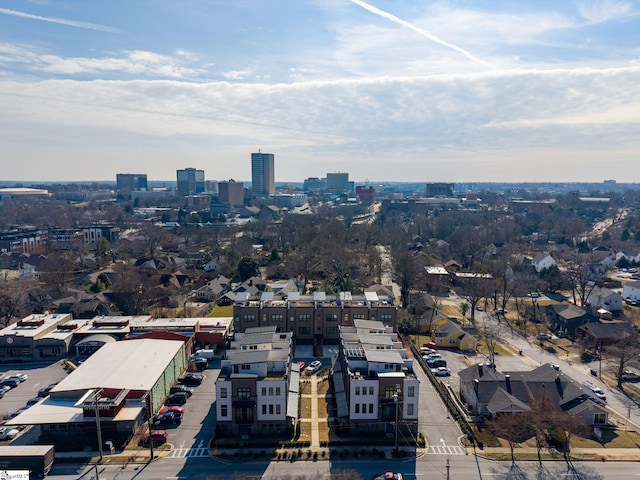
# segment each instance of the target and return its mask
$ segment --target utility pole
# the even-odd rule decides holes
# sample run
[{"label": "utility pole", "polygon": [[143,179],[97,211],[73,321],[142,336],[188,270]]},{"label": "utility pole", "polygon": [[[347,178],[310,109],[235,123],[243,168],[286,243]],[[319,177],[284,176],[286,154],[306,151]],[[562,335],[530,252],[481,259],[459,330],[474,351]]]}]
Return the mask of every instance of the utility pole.
[{"label": "utility pole", "polygon": [[394,450],[397,456],[399,454],[398,445],[398,428],[399,416],[400,394],[400,385],[396,385],[396,392],[394,396],[395,404],[396,404],[395,427],[395,450]]},{"label": "utility pole", "polygon": [[97,389],[93,395],[95,408],[95,412],[97,435],[98,445],[100,456],[100,463],[103,459],[103,454],[102,439],[100,419],[99,408],[99,400],[101,396],[102,389]]},{"label": "utility pole", "polygon": [[153,438],[151,434],[152,430],[152,391],[150,390],[147,396],[147,420],[149,432],[150,457],[152,461],[154,458],[154,443]]},{"label": "utility pole", "polygon": [[448,458],[447,457],[446,468],[446,479],[449,480],[450,480],[450,462]]}]

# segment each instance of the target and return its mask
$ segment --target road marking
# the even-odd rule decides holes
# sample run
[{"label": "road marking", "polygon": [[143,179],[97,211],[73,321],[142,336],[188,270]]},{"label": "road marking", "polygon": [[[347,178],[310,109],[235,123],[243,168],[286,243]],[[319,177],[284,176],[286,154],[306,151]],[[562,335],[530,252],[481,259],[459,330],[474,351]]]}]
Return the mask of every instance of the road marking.
[{"label": "road marking", "polygon": [[458,446],[436,445],[431,445],[427,453],[427,454],[446,455],[466,455],[466,449],[462,447]]},{"label": "road marking", "polygon": [[191,458],[208,457],[210,456],[208,448],[196,447],[198,448],[177,448],[171,451],[165,458],[184,458],[188,457]]}]

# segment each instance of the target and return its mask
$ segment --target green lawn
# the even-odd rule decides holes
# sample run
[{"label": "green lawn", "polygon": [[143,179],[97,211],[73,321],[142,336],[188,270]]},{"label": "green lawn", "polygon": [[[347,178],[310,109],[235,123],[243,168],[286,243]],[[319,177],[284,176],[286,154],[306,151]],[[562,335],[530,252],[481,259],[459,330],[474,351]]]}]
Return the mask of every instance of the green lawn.
[{"label": "green lawn", "polygon": [[233,307],[234,306],[231,305],[227,306],[216,306],[210,316],[215,318],[218,317],[233,317]]}]

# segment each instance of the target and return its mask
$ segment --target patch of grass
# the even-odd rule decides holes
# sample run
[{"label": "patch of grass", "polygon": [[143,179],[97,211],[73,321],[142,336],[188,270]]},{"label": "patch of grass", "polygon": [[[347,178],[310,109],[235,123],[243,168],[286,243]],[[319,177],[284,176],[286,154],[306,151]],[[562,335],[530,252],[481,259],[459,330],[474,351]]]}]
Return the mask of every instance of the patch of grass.
[{"label": "patch of grass", "polygon": [[216,306],[210,316],[215,318],[220,317],[233,317],[233,305],[228,305],[230,306]]},{"label": "patch of grass", "polygon": [[318,424],[319,441],[322,442],[328,442],[329,440],[329,426],[327,422],[325,421],[319,421]]},{"label": "patch of grass", "polygon": [[572,437],[571,444],[572,448],[636,448],[640,447],[640,434],[635,431],[611,430],[605,430],[603,433],[601,442],[593,438]]},{"label": "patch of grass", "polygon": [[300,410],[300,414],[301,418],[311,418],[311,403],[313,399],[305,397],[301,397]]},{"label": "patch of grass", "polygon": [[321,418],[326,418],[327,412],[327,402],[325,397],[319,397],[317,398],[318,406],[318,417]]}]

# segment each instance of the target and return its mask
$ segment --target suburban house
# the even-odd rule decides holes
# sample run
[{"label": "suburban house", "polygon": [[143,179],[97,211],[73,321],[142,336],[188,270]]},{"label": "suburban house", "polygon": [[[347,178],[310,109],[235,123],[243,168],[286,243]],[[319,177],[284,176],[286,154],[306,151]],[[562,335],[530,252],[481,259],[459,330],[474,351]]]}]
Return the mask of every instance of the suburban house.
[{"label": "suburban house", "polygon": [[339,427],[365,431],[392,434],[398,428],[405,432],[402,437],[414,438],[417,432],[419,404],[419,381],[414,372],[414,361],[407,353],[393,328],[379,321],[363,320],[354,320],[354,326],[340,326],[340,346],[338,359],[333,366],[333,382],[335,390]]},{"label": "suburban house", "polygon": [[581,326],[587,323],[595,321],[595,317],[592,316],[589,311],[583,308],[567,302],[552,304],[544,306],[544,312],[548,325],[551,325],[552,329],[556,331],[560,331],[570,336],[574,335],[577,327]]},{"label": "suburban house", "polygon": [[197,302],[217,302],[220,297],[230,290],[230,280],[222,275],[217,278],[210,281],[195,291],[195,297]]},{"label": "suburban house", "polygon": [[625,300],[636,301],[634,302],[640,301],[640,280],[635,280],[637,281],[632,281],[628,282],[623,285],[623,291],[622,296]]},{"label": "suburban house", "polygon": [[463,350],[461,351],[475,352],[477,345],[477,339],[472,335],[468,333],[456,322],[446,317],[442,317],[435,319],[432,323],[432,339],[439,348],[449,348]]},{"label": "suburban house", "polygon": [[576,334],[583,337],[585,344],[593,347],[615,343],[615,342],[634,334],[634,329],[628,322],[610,322],[602,323],[598,322],[584,325],[577,328]]},{"label": "suburban house", "polygon": [[535,269],[538,274],[543,270],[552,266],[556,265],[556,260],[552,256],[545,252],[541,252],[534,256],[531,262],[532,265]]},{"label": "suburban house", "polygon": [[618,312],[622,311],[622,296],[606,287],[599,287],[595,286],[588,296],[588,301],[593,309],[604,309],[610,312]]},{"label": "suburban house", "polygon": [[553,367],[551,364],[544,364],[531,371],[500,372],[488,365],[475,364],[459,372],[460,380],[460,396],[475,415],[495,417],[503,413],[520,414],[531,411],[530,403],[545,394],[554,408],[580,418],[588,425],[595,426],[608,424],[608,413],[605,407],[592,391]]},{"label": "suburban house", "polygon": [[300,366],[291,362],[293,346],[292,332],[277,333],[275,325],[248,329],[243,333],[236,333],[221,363],[221,371],[216,383],[216,400],[217,430],[219,434],[238,435],[242,437],[253,435],[290,433],[298,418]]},{"label": "suburban house", "polygon": [[640,263],[640,252],[622,251],[623,250],[616,252],[616,261],[623,259],[628,261],[629,262],[634,263],[632,262],[639,263]]}]

